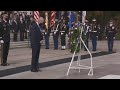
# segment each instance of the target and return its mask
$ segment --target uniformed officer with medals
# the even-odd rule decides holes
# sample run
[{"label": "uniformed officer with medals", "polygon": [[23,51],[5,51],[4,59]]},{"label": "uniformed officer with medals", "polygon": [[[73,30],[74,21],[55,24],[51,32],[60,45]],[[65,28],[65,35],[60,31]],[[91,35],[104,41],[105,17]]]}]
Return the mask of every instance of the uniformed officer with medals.
[{"label": "uniformed officer with medals", "polygon": [[61,24],[60,37],[61,35],[61,50],[65,50],[66,46],[66,30],[67,28],[65,23],[65,19],[63,19],[63,22]]},{"label": "uniformed officer with medals", "polygon": [[10,25],[8,19],[8,15],[5,11],[3,14],[2,12],[2,19],[3,17],[0,27],[0,32],[1,30],[0,34],[2,31],[1,39],[1,43],[3,43],[3,62],[1,64],[2,66],[6,66],[10,64],[7,63],[8,53],[9,53],[10,41]]},{"label": "uniformed officer with medals", "polygon": [[92,47],[93,47],[92,51],[96,51],[97,45],[98,32],[98,28],[96,23],[96,19],[95,18],[92,20],[92,24],[89,26],[91,27],[90,34],[92,41]]},{"label": "uniformed officer with medals", "polygon": [[[88,22],[88,20],[85,21],[84,30],[85,40],[84,40],[87,47],[88,48],[89,47],[88,42],[89,44],[88,40],[89,42],[89,36],[90,26]],[[84,46],[84,51],[88,51],[87,50]]]},{"label": "uniformed officer with medals", "polygon": [[109,24],[106,29],[106,38],[108,41],[108,51],[111,52],[113,51],[113,46],[116,32],[115,25],[114,27],[112,19],[109,23]]}]

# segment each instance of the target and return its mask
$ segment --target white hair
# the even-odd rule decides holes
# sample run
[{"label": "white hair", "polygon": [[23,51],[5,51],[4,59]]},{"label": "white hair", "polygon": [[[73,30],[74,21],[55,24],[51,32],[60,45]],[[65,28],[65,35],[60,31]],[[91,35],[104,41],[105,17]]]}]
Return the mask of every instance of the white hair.
[{"label": "white hair", "polygon": [[44,18],[43,17],[39,17],[41,18],[39,19],[41,23],[44,23]]}]

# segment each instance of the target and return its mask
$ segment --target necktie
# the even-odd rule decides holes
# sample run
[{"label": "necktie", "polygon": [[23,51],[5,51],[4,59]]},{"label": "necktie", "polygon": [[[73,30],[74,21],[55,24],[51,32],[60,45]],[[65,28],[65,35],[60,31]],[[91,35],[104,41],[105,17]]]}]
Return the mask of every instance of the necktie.
[{"label": "necktie", "polygon": [[42,32],[42,31],[38,23],[37,24],[39,28],[40,32]]}]

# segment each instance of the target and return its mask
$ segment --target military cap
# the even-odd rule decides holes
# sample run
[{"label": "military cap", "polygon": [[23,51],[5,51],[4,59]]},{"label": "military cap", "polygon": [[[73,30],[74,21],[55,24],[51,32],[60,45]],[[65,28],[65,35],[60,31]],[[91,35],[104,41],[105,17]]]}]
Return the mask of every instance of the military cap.
[{"label": "military cap", "polygon": [[95,17],[92,21],[96,21]]},{"label": "military cap", "polygon": [[88,22],[88,20],[85,20],[85,22]]},{"label": "military cap", "polygon": [[4,12],[1,14],[2,16],[9,13],[5,12]]}]

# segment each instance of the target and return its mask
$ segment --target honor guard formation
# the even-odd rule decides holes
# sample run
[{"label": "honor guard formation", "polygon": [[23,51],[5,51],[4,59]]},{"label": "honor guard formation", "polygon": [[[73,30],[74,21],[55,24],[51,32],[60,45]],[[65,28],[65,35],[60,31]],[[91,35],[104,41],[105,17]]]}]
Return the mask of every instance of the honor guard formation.
[{"label": "honor guard formation", "polygon": [[[58,50],[59,45],[59,41],[60,39],[61,50],[65,50],[68,49],[67,43],[69,41],[71,33],[73,33],[72,30],[74,31],[74,27],[76,27],[75,20],[75,16],[74,12],[71,12],[71,14],[68,13],[70,12],[63,12],[59,13],[58,17],[55,11],[51,11],[48,15],[48,13],[46,13],[42,16],[36,20],[38,11],[34,15],[32,14],[28,15],[26,12],[14,13],[10,14],[5,12],[1,14],[0,19],[0,39],[2,44],[3,42],[3,61],[1,64],[2,66],[6,66],[10,64],[7,63],[7,59],[10,45],[10,34],[12,31],[13,35],[13,42],[18,42],[18,36],[20,36],[20,41],[24,41],[26,38],[27,40],[29,35],[32,51],[32,59],[31,63],[32,67],[31,66],[31,71],[38,71],[38,61],[41,45],[43,40],[45,40],[45,49],[50,49],[50,46],[49,39],[52,35],[54,44],[53,43],[54,50]],[[96,18],[92,18],[92,20],[91,21],[87,19],[86,19],[84,23],[81,23],[83,27],[84,37],[84,41],[89,50],[89,45],[90,40],[92,43],[92,51],[97,51],[97,41],[99,38],[101,31],[101,25],[98,23]],[[108,51],[111,52],[113,51],[113,46],[115,38],[116,31],[116,27],[113,21],[114,20],[110,20],[106,26],[105,31],[106,38],[108,43]],[[70,21],[70,16],[68,16],[71,15],[71,20]],[[85,49],[84,47],[84,51],[88,51]],[[68,38],[68,41],[67,40],[66,38]],[[36,14],[36,18],[35,16]],[[78,23],[77,24],[78,26]]]}]

